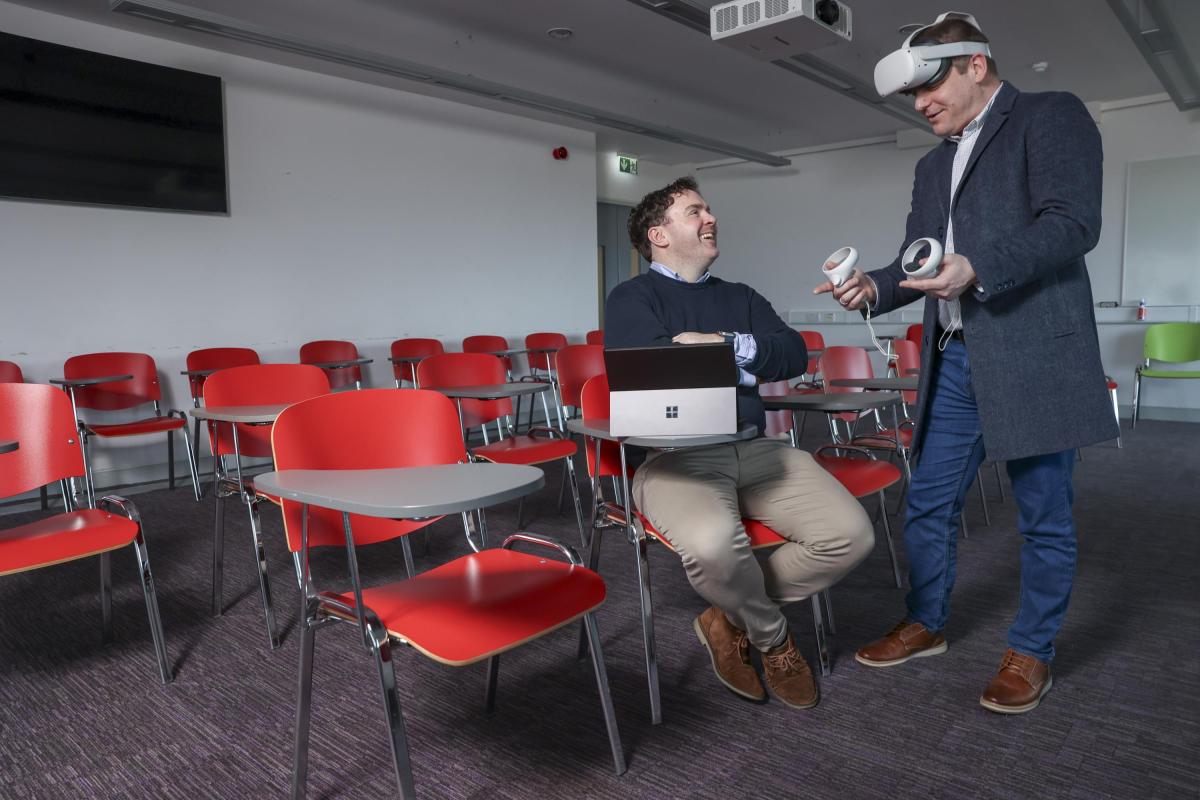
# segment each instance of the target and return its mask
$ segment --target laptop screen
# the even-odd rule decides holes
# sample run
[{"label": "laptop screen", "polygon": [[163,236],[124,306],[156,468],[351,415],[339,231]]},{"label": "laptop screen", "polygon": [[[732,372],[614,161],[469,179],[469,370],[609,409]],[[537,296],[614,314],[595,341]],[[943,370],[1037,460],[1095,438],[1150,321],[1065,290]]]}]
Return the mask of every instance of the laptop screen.
[{"label": "laptop screen", "polygon": [[604,353],[610,391],[626,391],[732,387],[737,386],[739,375],[735,362],[733,345],[729,343],[655,346],[605,349]]}]

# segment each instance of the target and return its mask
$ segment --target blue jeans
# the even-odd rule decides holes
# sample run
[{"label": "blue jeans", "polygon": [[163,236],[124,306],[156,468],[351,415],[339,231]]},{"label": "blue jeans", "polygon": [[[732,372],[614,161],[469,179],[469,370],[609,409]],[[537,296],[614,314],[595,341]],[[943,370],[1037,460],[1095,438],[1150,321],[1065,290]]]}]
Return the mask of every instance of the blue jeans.
[{"label": "blue jeans", "polygon": [[[908,620],[919,622],[931,631],[942,631],[948,618],[950,596],[955,579],[957,530],[965,496],[986,456],[965,345],[952,339],[943,354],[935,355],[928,419],[908,495],[908,510],[904,538],[909,563],[910,591],[907,596]],[[1072,516],[1074,449],[1006,462],[1018,510],[1018,528],[1022,535],[1020,604],[1007,638],[1009,647],[1049,663],[1054,657],[1053,642],[1067,610],[1076,562],[1076,531]]]}]

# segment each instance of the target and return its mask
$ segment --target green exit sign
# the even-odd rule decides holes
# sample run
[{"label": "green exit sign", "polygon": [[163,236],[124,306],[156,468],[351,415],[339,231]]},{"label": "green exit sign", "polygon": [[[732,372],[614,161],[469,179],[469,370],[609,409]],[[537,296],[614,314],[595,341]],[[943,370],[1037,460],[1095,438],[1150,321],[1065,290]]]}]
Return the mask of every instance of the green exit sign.
[{"label": "green exit sign", "polygon": [[634,157],[622,155],[618,157],[618,164],[619,172],[635,175],[638,174],[638,160]]}]

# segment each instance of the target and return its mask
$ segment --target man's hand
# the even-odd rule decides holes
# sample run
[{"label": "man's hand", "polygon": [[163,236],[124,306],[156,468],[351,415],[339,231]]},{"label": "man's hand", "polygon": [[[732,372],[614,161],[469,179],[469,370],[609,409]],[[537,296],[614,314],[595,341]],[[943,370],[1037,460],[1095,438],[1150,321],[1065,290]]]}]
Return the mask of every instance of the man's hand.
[{"label": "man's hand", "polygon": [[[873,305],[876,301],[876,288],[873,283],[861,270],[855,269],[849,278],[839,287],[835,288],[831,282],[827,281],[818,286],[813,290],[813,294],[819,294],[831,292],[840,305],[850,310],[862,309],[865,305]],[[834,262],[826,262],[825,268],[836,266]]]},{"label": "man's hand", "polygon": [[914,289],[941,300],[953,300],[969,290],[977,281],[976,273],[966,257],[956,253],[951,253],[944,256],[937,275],[929,278],[917,279],[907,279],[897,284],[901,287]]},{"label": "man's hand", "polygon": [[672,341],[675,343],[684,344],[723,343],[725,340],[722,335],[713,333],[683,332],[673,337]]}]

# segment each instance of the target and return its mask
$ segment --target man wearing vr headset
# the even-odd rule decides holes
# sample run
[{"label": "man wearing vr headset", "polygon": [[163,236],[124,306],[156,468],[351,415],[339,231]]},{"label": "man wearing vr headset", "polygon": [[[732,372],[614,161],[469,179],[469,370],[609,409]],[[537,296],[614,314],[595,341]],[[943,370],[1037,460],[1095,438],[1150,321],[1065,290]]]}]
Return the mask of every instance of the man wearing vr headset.
[{"label": "man wearing vr headset", "polygon": [[957,523],[967,490],[985,457],[1006,462],[1018,508],[1022,536],[1020,602],[999,670],[980,696],[983,707],[1005,714],[1031,711],[1050,688],[1054,641],[1068,606],[1076,559],[1072,477],[1076,448],[1119,435],[1107,400],[1084,255],[1097,244],[1101,223],[1102,152],[1098,130],[1079,98],[1062,92],[1026,94],[999,79],[986,38],[972,16],[950,12],[910,35],[901,48],[876,64],[875,81],[880,95],[907,94],[943,141],[917,163],[905,244],[927,236],[944,242],[945,256],[935,277],[908,278],[900,261],[866,274],[858,271],[838,288],[824,283],[815,293],[830,292],[845,307],[883,314],[924,297],[925,307],[921,378],[905,534],[910,580],[906,617],[889,634],[857,651],[857,661],[871,667],[886,667],[947,651],[944,634],[955,573]]}]

